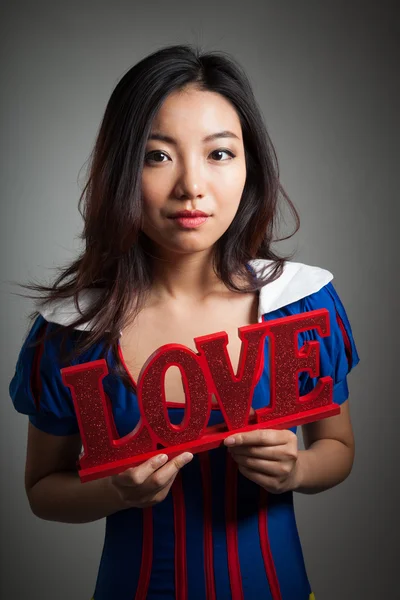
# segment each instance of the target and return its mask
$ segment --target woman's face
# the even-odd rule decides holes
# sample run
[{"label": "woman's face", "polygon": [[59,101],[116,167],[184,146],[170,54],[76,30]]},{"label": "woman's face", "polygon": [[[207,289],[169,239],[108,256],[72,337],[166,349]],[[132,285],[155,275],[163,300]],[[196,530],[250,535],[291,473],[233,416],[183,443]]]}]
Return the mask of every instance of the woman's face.
[{"label": "woman's face", "polygon": [[[165,100],[153,122],[152,130],[146,145],[146,152],[142,180],[142,192],[144,216],[142,229],[158,248],[160,253],[192,253],[210,249],[229,227],[238,209],[246,178],[246,165],[240,120],[233,106],[220,94],[188,87],[184,91],[171,93]],[[205,216],[182,217],[175,216],[178,211],[201,211]]]}]

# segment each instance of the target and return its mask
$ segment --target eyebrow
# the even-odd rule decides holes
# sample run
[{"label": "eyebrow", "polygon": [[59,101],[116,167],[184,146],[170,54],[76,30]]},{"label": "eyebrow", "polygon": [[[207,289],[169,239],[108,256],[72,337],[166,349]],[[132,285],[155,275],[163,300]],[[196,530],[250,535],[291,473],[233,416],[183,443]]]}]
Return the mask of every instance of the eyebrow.
[{"label": "eyebrow", "polygon": [[[232,132],[228,130],[224,130],[207,136],[202,140],[203,143],[217,139],[222,138],[234,138],[239,140],[238,136]],[[176,145],[177,141],[173,138],[169,136],[165,135],[160,132],[154,132],[149,136],[148,140],[154,140],[163,141],[167,143]]]}]

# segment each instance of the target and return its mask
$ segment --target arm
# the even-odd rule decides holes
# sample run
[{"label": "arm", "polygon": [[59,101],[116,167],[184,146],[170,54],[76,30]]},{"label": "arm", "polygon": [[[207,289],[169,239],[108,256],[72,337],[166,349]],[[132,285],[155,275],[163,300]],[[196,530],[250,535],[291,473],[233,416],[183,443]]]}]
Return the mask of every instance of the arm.
[{"label": "arm", "polygon": [[338,484],[347,478],[351,471],[354,459],[355,449],[354,436],[350,418],[349,402],[347,399],[341,406],[341,414],[301,426],[302,430],[305,449],[298,452],[294,490],[301,493],[310,494],[321,492]]},{"label": "arm", "polygon": [[[46,340],[42,345],[43,352],[39,354],[30,344],[44,327],[50,328],[54,325],[39,315],[27,336],[18,358],[14,376],[9,387],[10,396],[18,412],[32,416],[29,423],[25,475],[25,488],[32,512],[41,519],[71,523],[82,523],[94,521],[129,508],[144,508],[162,501],[168,493],[180,469],[194,457],[188,452],[169,460],[167,455],[157,455],[136,466],[114,475],[83,483],[76,468],[82,445],[77,421],[70,395],[61,378],[58,356],[59,344]],[[33,394],[39,388],[32,384],[42,379],[46,384],[40,386],[40,395]]]},{"label": "arm", "polygon": [[80,479],[75,465],[81,450],[81,439],[79,434],[63,436],[53,435],[43,432],[29,423],[25,475],[25,488],[32,512],[38,517],[46,520],[73,523],[83,523],[98,520],[126,507],[114,486],[110,485],[110,478],[104,478],[83,484]]},{"label": "arm", "polygon": [[46,520],[73,523],[83,523],[98,520],[120,510],[134,507],[143,508],[159,503],[165,499],[180,469],[193,458],[193,454],[185,452],[168,461],[168,456],[164,454],[157,455],[138,465],[115,475],[88,482],[82,483],[77,472],[76,464],[81,448],[80,435],[56,436],[41,431],[29,423],[27,455],[25,477],[25,486],[31,509],[36,516]]},{"label": "arm", "polygon": [[252,431],[227,437],[224,442],[238,464],[241,473],[271,493],[282,493],[291,490],[307,494],[317,493],[330,488],[342,482],[351,472],[355,450],[354,439],[349,410],[347,376],[360,361],[352,334],[351,327],[342,303],[332,284],[328,283],[318,292],[304,298],[302,312],[324,308],[329,310],[331,335],[322,337],[310,329],[308,340],[318,341],[320,349],[318,378],[303,375],[300,390],[300,396],[306,395],[314,388],[319,377],[328,376],[333,379],[333,400],[341,406],[341,414],[302,426],[305,450],[298,450],[298,442],[296,434],[289,430],[265,430]]}]

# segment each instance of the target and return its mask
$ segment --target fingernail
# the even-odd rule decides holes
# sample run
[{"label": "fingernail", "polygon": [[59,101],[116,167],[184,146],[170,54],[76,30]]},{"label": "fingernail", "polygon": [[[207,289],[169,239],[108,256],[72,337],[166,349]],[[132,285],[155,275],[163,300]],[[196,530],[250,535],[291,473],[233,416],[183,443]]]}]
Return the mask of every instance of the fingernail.
[{"label": "fingernail", "polygon": [[168,456],[165,454],[161,454],[157,456],[156,460],[157,464],[160,464],[164,462],[168,459]]},{"label": "fingernail", "polygon": [[185,464],[189,462],[193,458],[193,454],[188,452],[182,455],[182,459],[184,463]]},{"label": "fingernail", "polygon": [[233,446],[236,442],[236,439],[234,438],[226,438],[225,440],[225,444],[229,446]]}]

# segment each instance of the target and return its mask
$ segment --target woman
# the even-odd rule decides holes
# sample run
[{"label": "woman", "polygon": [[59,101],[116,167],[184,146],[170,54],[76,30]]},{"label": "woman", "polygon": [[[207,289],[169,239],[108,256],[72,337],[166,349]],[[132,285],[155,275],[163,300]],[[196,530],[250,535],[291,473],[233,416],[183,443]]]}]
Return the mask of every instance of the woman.
[{"label": "woman", "polygon": [[[155,52],[130,69],[118,83],[109,100],[94,149],[88,181],[81,197],[85,202],[82,256],[60,274],[53,286],[24,286],[46,294],[33,315],[34,320],[20,353],[9,391],[17,411],[30,415],[25,487],[33,514],[46,520],[81,523],[107,517],[106,537],[93,600],[172,599],[240,599],[307,600],[313,596],[305,568],[293,510],[293,491],[313,494],[337,485],[349,475],[355,453],[348,403],[347,374],[359,361],[347,315],[331,282],[333,275],[324,269],[290,261],[271,250],[281,195],[289,204],[299,226],[298,214],[280,184],[276,156],[246,75],[233,59],[221,52],[203,54],[187,46],[170,46]],[[313,328],[299,334],[299,348],[308,340],[320,341],[320,376],[330,375],[334,382],[334,401],[341,405],[341,414],[302,426],[305,450],[298,450],[296,430],[258,430],[228,437],[219,448],[194,455],[186,452],[171,460],[164,453],[117,475],[82,484],[75,468],[82,444],[69,390],[61,380],[60,367],[106,357],[109,371],[102,384],[110,400],[119,437],[133,430],[139,419],[135,384],[145,360],[160,346],[174,341],[195,350],[194,337],[225,330],[229,340],[228,351],[235,373],[240,355],[239,327],[317,309],[329,310],[331,335],[321,338]],[[179,370],[174,366],[167,371],[165,383],[169,417],[174,424],[183,421],[185,399]],[[253,397],[252,410],[269,404],[269,366],[267,360]],[[299,393],[304,396],[318,381],[305,371],[299,374]],[[224,421],[215,398],[209,425]]]}]

